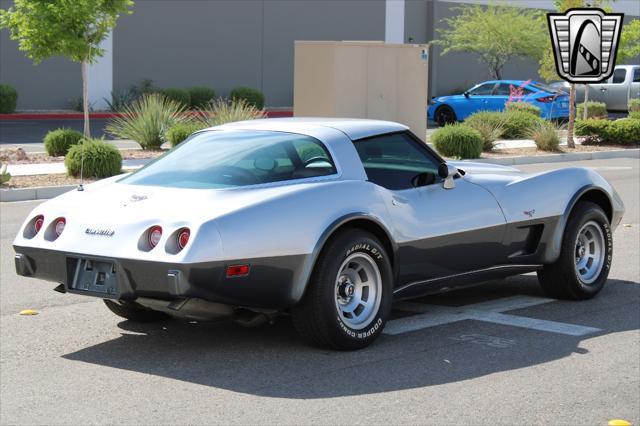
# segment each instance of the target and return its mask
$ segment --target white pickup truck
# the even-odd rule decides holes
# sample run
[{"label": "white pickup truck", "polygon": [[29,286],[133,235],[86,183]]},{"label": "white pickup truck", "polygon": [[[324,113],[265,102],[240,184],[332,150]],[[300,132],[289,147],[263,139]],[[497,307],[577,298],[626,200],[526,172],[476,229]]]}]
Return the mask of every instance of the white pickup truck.
[{"label": "white pickup truck", "polygon": [[[590,101],[602,102],[606,104],[609,111],[627,111],[629,100],[640,98],[640,65],[619,65],[614,68],[613,76],[601,83],[588,85],[589,97]],[[585,93],[585,85],[581,84],[576,84],[576,103],[583,102]],[[569,91],[569,83],[565,82],[551,84],[567,92]]]}]

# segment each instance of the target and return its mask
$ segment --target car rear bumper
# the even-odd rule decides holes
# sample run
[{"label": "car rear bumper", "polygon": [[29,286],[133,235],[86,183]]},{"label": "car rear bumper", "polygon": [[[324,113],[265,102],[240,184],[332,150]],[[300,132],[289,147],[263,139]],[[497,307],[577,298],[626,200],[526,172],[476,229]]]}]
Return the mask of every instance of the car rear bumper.
[{"label": "car rear bumper", "polygon": [[[37,278],[62,284],[67,292],[97,297],[124,300],[134,300],[140,297],[165,300],[196,298],[218,303],[241,307],[253,307],[273,309],[283,309],[293,306],[301,297],[304,285],[301,279],[301,273],[308,255],[286,256],[188,264],[143,261],[130,259],[97,257],[36,248],[14,246],[16,271],[19,275]],[[78,283],[77,272],[82,262],[87,260],[113,266],[113,280],[116,284],[111,291],[104,291],[93,285],[80,289]],[[226,267],[237,264],[250,264],[249,274],[245,276],[226,277]]]}]

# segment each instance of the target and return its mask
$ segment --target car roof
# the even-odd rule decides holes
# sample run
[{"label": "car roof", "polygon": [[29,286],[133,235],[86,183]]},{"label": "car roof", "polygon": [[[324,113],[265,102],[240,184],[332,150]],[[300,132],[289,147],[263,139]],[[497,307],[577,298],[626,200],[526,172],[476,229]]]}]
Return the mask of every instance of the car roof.
[{"label": "car roof", "polygon": [[213,129],[236,130],[251,130],[282,131],[305,134],[313,133],[313,130],[321,127],[334,129],[343,133],[353,140],[365,138],[381,134],[407,130],[408,127],[398,123],[388,121],[369,119],[337,118],[305,117],[294,117],[290,118],[270,118],[236,122],[210,128]]}]

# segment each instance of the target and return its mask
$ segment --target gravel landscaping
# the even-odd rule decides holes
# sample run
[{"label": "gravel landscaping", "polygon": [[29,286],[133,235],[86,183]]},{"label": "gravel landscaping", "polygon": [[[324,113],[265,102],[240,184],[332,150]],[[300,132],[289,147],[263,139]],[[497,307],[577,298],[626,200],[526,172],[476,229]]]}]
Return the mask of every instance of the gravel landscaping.
[{"label": "gravel landscaping", "polygon": [[[10,149],[0,149],[0,162],[11,165],[24,164],[57,163],[64,162],[65,156],[52,157],[44,153],[23,153],[27,156],[23,159],[17,149],[12,148]],[[123,160],[138,159],[146,159],[155,158],[166,152],[168,150],[152,150],[128,149],[126,150],[120,150]]]}]

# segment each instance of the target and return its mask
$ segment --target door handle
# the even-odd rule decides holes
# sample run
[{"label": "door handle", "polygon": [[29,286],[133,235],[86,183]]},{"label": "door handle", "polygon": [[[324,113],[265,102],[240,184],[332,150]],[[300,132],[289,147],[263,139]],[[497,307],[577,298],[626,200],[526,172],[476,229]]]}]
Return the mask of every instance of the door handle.
[{"label": "door handle", "polygon": [[605,92],[607,91],[607,88],[601,88],[600,91],[604,93]]}]

